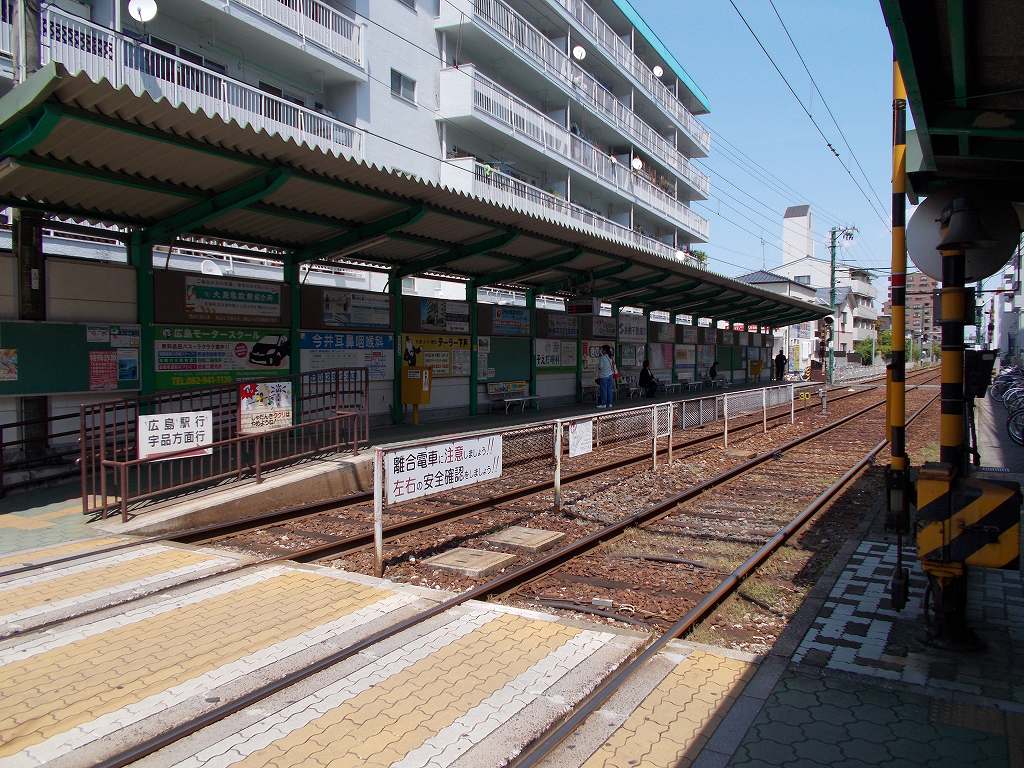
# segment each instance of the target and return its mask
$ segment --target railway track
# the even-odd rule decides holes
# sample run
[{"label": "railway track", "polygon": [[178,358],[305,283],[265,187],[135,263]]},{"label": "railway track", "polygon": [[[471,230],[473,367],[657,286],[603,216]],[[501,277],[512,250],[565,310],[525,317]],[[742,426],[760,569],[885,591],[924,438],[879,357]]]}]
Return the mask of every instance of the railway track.
[{"label": "railway track", "polygon": [[[711,579],[681,617],[646,645],[641,653],[606,679],[587,700],[519,757],[517,765],[535,765],[602,704],[651,657],[673,639],[682,636],[707,615],[857,476],[885,446],[882,400],[867,405],[831,423],[754,456],[676,494],[672,494],[592,533],[384,628],[281,678],[264,684],[232,701],[224,702],[183,723],[130,746],[98,764],[107,768],[127,765],[366,650],[470,600],[485,600],[512,596],[544,583],[543,579],[628,533],[657,521],[672,519],[681,521],[698,519],[709,510],[702,507],[712,491],[730,487],[734,492],[744,482],[762,486],[770,479],[777,484],[779,462],[801,462],[812,458],[820,468],[813,481],[791,489],[793,495],[788,504],[769,509],[770,526],[780,526],[737,567],[722,578]],[[848,444],[840,454],[834,451],[821,463],[821,440],[840,435]],[[920,406],[908,426],[939,396],[920,391],[911,404]]]}]

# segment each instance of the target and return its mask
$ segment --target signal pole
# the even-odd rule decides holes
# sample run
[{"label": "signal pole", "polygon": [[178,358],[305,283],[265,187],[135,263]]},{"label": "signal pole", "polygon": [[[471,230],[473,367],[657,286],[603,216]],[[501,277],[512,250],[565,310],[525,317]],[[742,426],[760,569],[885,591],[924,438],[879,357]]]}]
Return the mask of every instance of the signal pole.
[{"label": "signal pole", "polygon": [[828,351],[827,374],[826,380],[829,385],[833,384],[834,372],[834,338],[839,326],[838,322],[839,318],[836,310],[837,286],[836,272],[837,250],[838,239],[841,237],[847,240],[852,240],[857,227],[833,227],[830,231],[830,256],[831,260],[830,277],[830,309],[834,317],[834,327],[829,342]]}]

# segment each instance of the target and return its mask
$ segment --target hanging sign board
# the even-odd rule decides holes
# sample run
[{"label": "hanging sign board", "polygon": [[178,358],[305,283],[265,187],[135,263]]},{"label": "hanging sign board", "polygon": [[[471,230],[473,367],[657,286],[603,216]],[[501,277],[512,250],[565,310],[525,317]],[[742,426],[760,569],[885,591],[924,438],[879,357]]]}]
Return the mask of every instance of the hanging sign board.
[{"label": "hanging sign board", "polygon": [[359,327],[390,328],[390,297],[385,294],[380,294],[329,289],[324,289],[322,293],[323,299],[323,310],[322,319],[325,326],[339,328]]},{"label": "hanging sign board", "polygon": [[281,320],[281,286],[269,283],[215,277],[190,275],[185,278],[185,315],[188,320],[201,321],[242,322],[251,321],[275,324]]},{"label": "hanging sign board", "polygon": [[366,333],[342,333],[315,331],[303,331],[300,335],[300,353],[303,372],[349,367],[367,367],[371,381],[394,380],[394,343],[392,334]]},{"label": "hanging sign board", "polygon": [[476,438],[465,438],[422,446],[384,451],[384,488],[386,503],[395,504],[499,478],[502,474],[502,435],[489,435]]},{"label": "hanging sign board", "polygon": [[569,422],[568,429],[569,457],[574,457],[587,454],[593,451],[593,422],[590,418]]},{"label": "hanging sign board", "polygon": [[609,317],[600,317],[596,316],[591,319],[591,324],[592,332],[594,336],[612,339],[616,338],[616,323],[615,318]]},{"label": "hanging sign board", "polygon": [[578,336],[579,322],[579,318],[574,316],[550,313],[546,315],[547,333],[548,337],[565,338],[570,338],[574,339]]},{"label": "hanging sign board", "polygon": [[618,319],[618,340],[625,341],[645,342],[647,339],[647,321],[643,314],[629,314],[620,312]]},{"label": "hanging sign board", "polygon": [[496,335],[514,335],[527,336],[530,332],[530,314],[527,308],[499,305],[495,305],[493,309],[492,332]]},{"label": "hanging sign board", "polygon": [[[138,440],[138,456],[143,459],[150,458],[161,460],[168,458],[184,458],[212,454],[212,410],[138,416],[137,428]],[[193,449],[178,456],[168,457],[164,455],[188,450]]]},{"label": "hanging sign board", "polygon": [[420,326],[423,330],[467,334],[470,328],[469,319],[469,306],[467,302],[435,299],[420,299]]},{"label": "hanging sign board", "polygon": [[239,421],[238,430],[240,434],[251,434],[265,432],[292,425],[292,382],[270,382],[268,383],[250,383],[240,384],[238,393],[239,407]]}]

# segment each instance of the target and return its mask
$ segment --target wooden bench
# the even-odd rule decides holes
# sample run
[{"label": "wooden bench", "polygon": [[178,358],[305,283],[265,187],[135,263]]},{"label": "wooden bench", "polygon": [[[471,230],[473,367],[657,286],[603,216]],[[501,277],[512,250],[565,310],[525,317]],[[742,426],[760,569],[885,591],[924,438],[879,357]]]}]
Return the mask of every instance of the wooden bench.
[{"label": "wooden bench", "polygon": [[704,383],[698,380],[686,382],[687,390],[689,392],[703,392]]},{"label": "wooden bench", "polygon": [[668,382],[663,385],[666,393],[671,394],[681,392],[682,384],[681,382]]},{"label": "wooden bench", "polygon": [[533,403],[538,412],[540,408],[539,396],[524,395],[522,396],[512,396],[504,398],[506,416],[510,412],[510,408],[520,402],[524,413],[528,404]]}]

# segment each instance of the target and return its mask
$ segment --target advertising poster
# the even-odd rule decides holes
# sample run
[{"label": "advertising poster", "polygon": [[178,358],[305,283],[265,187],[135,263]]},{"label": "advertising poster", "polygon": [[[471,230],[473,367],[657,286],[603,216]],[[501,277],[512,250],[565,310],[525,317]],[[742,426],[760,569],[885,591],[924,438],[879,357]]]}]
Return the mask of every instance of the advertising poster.
[{"label": "advertising poster", "polygon": [[89,350],[89,389],[93,391],[112,390],[117,389],[118,381],[118,359],[116,350]]},{"label": "advertising poster", "polygon": [[600,317],[596,316],[592,318],[592,331],[595,336],[606,337],[610,339],[614,339],[616,335],[616,323],[615,318],[609,317]]},{"label": "advertising poster", "polygon": [[618,340],[624,341],[646,342],[647,338],[647,320],[643,314],[634,314],[620,313],[618,317]]},{"label": "advertising poster", "polygon": [[579,318],[571,315],[551,314],[547,314],[547,330],[550,337],[575,339],[578,335],[579,323]]},{"label": "advertising poster", "polygon": [[697,370],[698,378],[704,378],[711,366],[715,363],[716,357],[716,346],[711,344],[696,346],[697,358]]},{"label": "advertising poster", "polygon": [[18,380],[18,350],[15,348],[0,348],[0,381],[14,382]]},{"label": "advertising poster", "polygon": [[212,454],[212,410],[138,416],[138,458],[151,458],[162,459],[160,455],[188,451],[172,458],[176,459]]},{"label": "advertising poster", "polygon": [[477,340],[478,341],[477,352],[478,357],[477,370],[478,381],[486,381],[492,379],[496,374],[494,367],[490,365],[491,344],[491,340],[489,336],[479,336]]},{"label": "advertising poster", "polygon": [[725,346],[729,346],[735,344],[735,332],[730,330],[723,330],[722,333],[722,344]]},{"label": "advertising poster", "polygon": [[266,432],[292,425],[292,385],[290,381],[283,382],[247,383],[239,385],[238,401],[239,405],[239,434],[250,434]]},{"label": "advertising poster", "polygon": [[691,381],[697,379],[696,372],[697,368],[696,363],[696,346],[687,344],[677,344],[674,348],[674,360],[677,378],[682,381]]},{"label": "advertising poster", "polygon": [[386,294],[378,294],[330,289],[324,289],[323,294],[323,313],[322,318],[324,325],[338,328],[355,327],[390,328],[390,297]]},{"label": "advertising poster", "polygon": [[157,389],[212,386],[231,384],[245,378],[268,377],[277,373],[288,371],[290,348],[288,335],[271,329],[216,328],[173,326],[156,326],[155,359],[155,385]]},{"label": "advertising poster", "polygon": [[528,336],[530,332],[530,321],[529,310],[524,307],[519,307],[499,305],[493,305],[493,311],[492,332],[496,335],[505,335]]},{"label": "advertising poster", "polygon": [[383,456],[386,503],[393,504],[499,478],[502,474],[502,435],[489,435],[477,438],[463,438],[452,441],[385,452]]},{"label": "advertising poster", "polygon": [[569,456],[574,457],[590,453],[593,449],[593,420],[589,418],[580,420],[569,422],[568,427],[568,434]]},{"label": "advertising poster", "polygon": [[424,330],[443,331],[454,333],[468,334],[470,326],[469,321],[469,306],[467,302],[435,299],[420,299],[420,325]]},{"label": "advertising poster", "polygon": [[676,336],[676,326],[671,323],[657,323],[653,325],[655,331],[653,341],[665,343],[674,343]]},{"label": "advertising poster", "polygon": [[245,280],[191,275],[185,279],[185,315],[190,320],[234,322],[258,321],[269,322],[281,322],[281,286]]},{"label": "advertising poster", "polygon": [[[612,349],[613,357],[615,353],[615,344],[607,341],[595,340],[583,340],[582,345],[583,369],[585,374],[597,375],[597,363],[601,353],[601,348],[606,345]],[[584,381],[585,384],[589,382]]]},{"label": "advertising poster", "polygon": [[648,346],[648,358],[652,369],[657,370],[671,370],[674,363],[673,344],[669,343],[650,343]]},{"label": "advertising poster", "polygon": [[140,344],[141,331],[140,326],[131,325],[87,324],[86,329],[86,343],[91,344],[102,344],[117,348],[138,348]]},{"label": "advertising poster", "polygon": [[405,361],[414,356],[417,366],[431,368],[434,378],[470,376],[471,356],[470,338],[466,336],[423,334],[405,334],[403,340]]},{"label": "advertising poster", "polygon": [[301,371],[318,371],[337,368],[367,368],[370,381],[394,380],[394,343],[392,334],[323,332],[319,331],[302,331],[300,337]]},{"label": "advertising poster", "polygon": [[576,342],[557,339],[535,339],[534,347],[536,359],[536,366],[538,370],[549,372],[555,369],[575,370],[576,362]]},{"label": "advertising poster", "polygon": [[699,343],[699,329],[696,327],[684,327],[682,335],[683,343],[689,345],[695,345]]},{"label": "advertising poster", "polygon": [[646,345],[633,343],[625,343],[620,344],[621,352],[621,357],[620,368],[641,368],[645,357],[646,349]]},{"label": "advertising poster", "polygon": [[119,382],[137,382],[139,379],[139,352],[137,348],[116,348],[117,362],[117,377]]},{"label": "advertising poster", "polygon": [[749,346],[750,342],[749,338],[750,334],[746,331],[742,331],[737,334],[738,338],[737,343],[741,346]]}]

